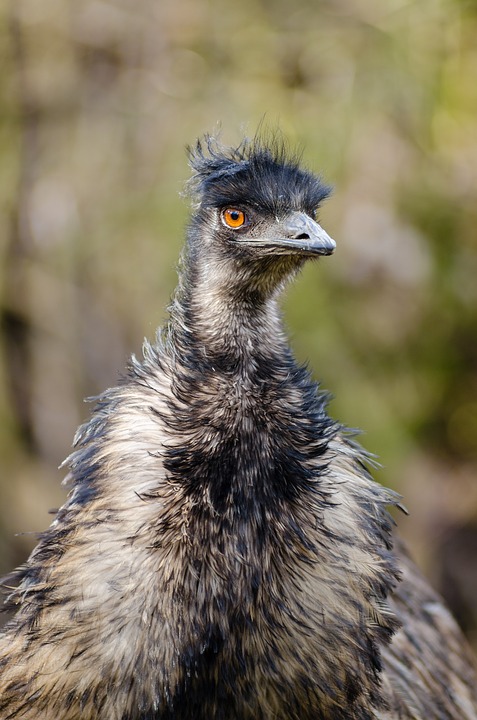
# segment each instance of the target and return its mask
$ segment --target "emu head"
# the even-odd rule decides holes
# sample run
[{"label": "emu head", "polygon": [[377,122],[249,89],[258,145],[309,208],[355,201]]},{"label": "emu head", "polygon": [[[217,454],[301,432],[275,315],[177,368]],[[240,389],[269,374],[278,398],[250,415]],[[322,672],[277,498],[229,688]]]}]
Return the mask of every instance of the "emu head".
[{"label": "emu head", "polygon": [[298,270],[306,259],[331,254],[335,248],[335,243],[317,222],[317,210],[330,191],[315,175],[299,167],[298,158],[290,155],[284,145],[276,141],[245,140],[236,148],[224,148],[211,137],[207,136],[189,151],[191,165],[195,173],[188,186],[196,201],[196,211],[192,219],[189,234],[189,259],[205,274],[212,271],[222,279],[222,288],[231,294],[256,295],[268,296],[280,287],[283,281]]}]

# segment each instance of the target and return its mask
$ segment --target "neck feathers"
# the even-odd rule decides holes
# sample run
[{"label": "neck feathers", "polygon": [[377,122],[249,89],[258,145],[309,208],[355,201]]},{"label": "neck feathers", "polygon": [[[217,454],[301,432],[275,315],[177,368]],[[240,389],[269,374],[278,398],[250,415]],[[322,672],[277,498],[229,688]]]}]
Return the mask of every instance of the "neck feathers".
[{"label": "neck feathers", "polygon": [[268,365],[268,374],[270,378],[282,362],[292,362],[278,304],[279,295],[286,281],[299,268],[288,266],[288,259],[271,260],[270,273],[254,272],[253,263],[248,263],[244,268],[228,259],[215,262],[203,257],[194,247],[189,246],[184,267],[170,310],[171,315],[167,333],[173,350],[180,362],[196,367],[199,374],[207,369],[228,371],[240,370],[242,377],[255,374],[257,364]]}]

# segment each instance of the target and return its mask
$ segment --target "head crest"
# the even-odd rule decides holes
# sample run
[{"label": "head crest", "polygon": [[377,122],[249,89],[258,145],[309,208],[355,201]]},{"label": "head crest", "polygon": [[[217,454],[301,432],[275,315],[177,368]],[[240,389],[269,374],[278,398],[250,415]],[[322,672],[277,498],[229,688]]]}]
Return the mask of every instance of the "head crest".
[{"label": "head crest", "polygon": [[186,192],[195,199],[198,205],[220,207],[230,203],[252,205],[263,211],[274,214],[302,208],[312,214],[331,190],[316,175],[300,166],[301,155],[291,151],[282,136],[277,133],[257,134],[254,139],[244,138],[237,147],[227,147],[221,144],[216,137],[209,135],[200,138],[194,146],[188,148],[190,164],[194,172],[186,187]]},{"label": "head crest", "polygon": [[211,183],[229,178],[242,171],[249,169],[255,171],[265,166],[286,167],[290,170],[299,170],[301,154],[292,152],[284,139],[278,132],[270,133],[267,137],[258,134],[253,138],[245,137],[237,147],[229,147],[222,144],[217,137],[207,134],[197,140],[195,145],[187,147],[189,163],[194,172],[186,186],[186,193],[193,196],[204,191]]}]

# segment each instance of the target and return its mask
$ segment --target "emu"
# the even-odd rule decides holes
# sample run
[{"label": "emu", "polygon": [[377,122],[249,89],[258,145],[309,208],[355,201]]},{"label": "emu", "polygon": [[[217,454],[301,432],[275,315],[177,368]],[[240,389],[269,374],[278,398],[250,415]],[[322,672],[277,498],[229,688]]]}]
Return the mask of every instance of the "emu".
[{"label": "emu", "polygon": [[245,140],[236,148],[225,148],[208,136],[189,151],[194,174],[189,188],[196,202],[168,324],[130,365],[122,382],[99,397],[91,419],[76,432],[74,451],[67,460],[70,495],[24,566],[10,575],[8,607],[16,612],[0,637],[0,718],[31,720],[379,720],[477,720],[477,683],[472,657],[453,619],[394,537],[388,506],[399,505],[399,497],[371,480],[367,456],[345,429],[326,414],[327,398],[289,350],[277,303],[282,288],[308,260],[331,254],[336,245],[317,222],[316,213],[329,190],[277,141]]}]

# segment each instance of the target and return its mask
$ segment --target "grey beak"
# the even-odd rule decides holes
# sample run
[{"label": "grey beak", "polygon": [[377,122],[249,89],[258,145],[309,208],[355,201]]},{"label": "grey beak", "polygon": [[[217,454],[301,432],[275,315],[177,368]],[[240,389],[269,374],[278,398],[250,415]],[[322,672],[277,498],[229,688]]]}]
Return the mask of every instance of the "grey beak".
[{"label": "grey beak", "polygon": [[326,232],[321,226],[308,215],[302,212],[293,212],[278,224],[278,230],[281,236],[273,242],[285,248],[289,247],[298,251],[322,255],[329,255],[333,253],[336,247],[336,243]]},{"label": "grey beak", "polygon": [[252,247],[259,247],[274,253],[283,254],[299,253],[311,255],[329,255],[333,253],[336,247],[336,243],[317,222],[304,212],[294,211],[281,220],[277,220],[271,232],[265,237],[254,237],[241,238],[240,243]]}]

